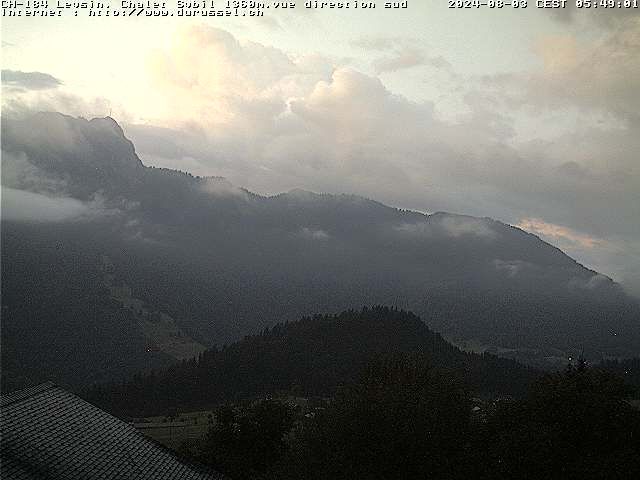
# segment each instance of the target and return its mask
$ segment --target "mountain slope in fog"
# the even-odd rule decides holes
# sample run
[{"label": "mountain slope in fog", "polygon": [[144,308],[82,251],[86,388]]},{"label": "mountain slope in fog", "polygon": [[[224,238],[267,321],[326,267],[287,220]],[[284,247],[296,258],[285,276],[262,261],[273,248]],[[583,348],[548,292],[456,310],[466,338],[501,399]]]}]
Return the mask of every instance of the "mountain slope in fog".
[{"label": "mountain slope in fog", "polygon": [[[109,118],[88,120],[44,113],[18,119],[5,119],[2,125],[2,219],[3,341],[11,348],[2,350],[8,365],[42,365],[34,360],[43,350],[59,360],[55,378],[78,382],[78,377],[66,372],[79,348],[91,352],[91,329],[111,328],[113,322],[100,311],[85,312],[86,304],[97,305],[115,301],[102,272],[104,257],[113,266],[113,281],[126,286],[147,311],[173,319],[175,335],[194,345],[223,344],[281,321],[320,311],[332,312],[374,304],[396,305],[416,311],[429,326],[456,342],[487,346],[539,364],[583,350],[590,357],[637,355],[640,350],[640,307],[608,278],[585,268],[556,248],[523,231],[490,219],[443,213],[428,215],[393,208],[353,195],[327,195],[297,190],[270,197],[253,194],[220,178],[204,178],[173,170],[145,167],[116,122]],[[165,362],[167,354],[150,347],[148,334],[137,317],[129,320],[129,332],[118,337],[119,350],[134,349],[109,363],[107,346],[104,351],[106,376],[117,373],[116,365],[138,355],[137,366],[147,365],[146,357],[163,357],[150,363]],[[64,278],[96,293],[86,298],[65,286]],[[78,341],[77,325],[91,325]],[[115,298],[120,313],[133,310]]]}]

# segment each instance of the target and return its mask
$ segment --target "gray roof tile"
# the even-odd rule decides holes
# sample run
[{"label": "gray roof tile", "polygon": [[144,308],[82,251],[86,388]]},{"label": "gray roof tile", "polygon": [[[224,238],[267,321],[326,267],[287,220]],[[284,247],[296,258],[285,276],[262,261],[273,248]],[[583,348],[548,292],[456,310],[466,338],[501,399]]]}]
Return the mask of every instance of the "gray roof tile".
[{"label": "gray roof tile", "polygon": [[179,458],[176,454],[145,436],[132,426],[116,418],[52,383],[48,382],[31,388],[0,396],[1,457],[0,476],[3,480],[62,479],[84,480],[121,479],[185,479],[204,480],[223,479],[221,475],[207,468],[190,464]]}]

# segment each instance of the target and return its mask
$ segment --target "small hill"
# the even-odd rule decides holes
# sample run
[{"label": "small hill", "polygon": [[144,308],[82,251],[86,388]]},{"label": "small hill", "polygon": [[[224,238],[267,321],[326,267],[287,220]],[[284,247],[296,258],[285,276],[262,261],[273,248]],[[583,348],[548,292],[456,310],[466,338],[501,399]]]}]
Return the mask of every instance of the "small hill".
[{"label": "small hill", "polygon": [[88,400],[119,416],[137,416],[166,413],[173,409],[184,410],[205,407],[224,401],[248,399],[279,392],[288,392],[303,396],[330,396],[341,386],[355,382],[364,368],[371,360],[381,355],[414,353],[426,356],[433,366],[459,378],[477,395],[522,394],[537,372],[513,361],[496,357],[462,352],[432,331],[414,314],[385,306],[346,311],[336,315],[307,317],[295,322],[281,324],[218,350],[208,350],[195,359],[171,367],[159,373],[135,376],[130,382],[96,386],[85,394]]}]

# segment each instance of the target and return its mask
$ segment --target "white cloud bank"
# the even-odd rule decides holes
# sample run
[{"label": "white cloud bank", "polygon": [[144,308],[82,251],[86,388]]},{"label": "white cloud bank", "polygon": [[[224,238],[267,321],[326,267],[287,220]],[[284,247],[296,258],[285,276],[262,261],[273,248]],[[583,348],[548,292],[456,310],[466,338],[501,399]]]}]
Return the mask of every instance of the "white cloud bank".
[{"label": "white cloud bank", "polygon": [[1,216],[3,220],[12,221],[42,223],[67,221],[90,218],[99,211],[93,206],[69,197],[52,197],[37,193],[6,187],[2,187],[2,201]]}]

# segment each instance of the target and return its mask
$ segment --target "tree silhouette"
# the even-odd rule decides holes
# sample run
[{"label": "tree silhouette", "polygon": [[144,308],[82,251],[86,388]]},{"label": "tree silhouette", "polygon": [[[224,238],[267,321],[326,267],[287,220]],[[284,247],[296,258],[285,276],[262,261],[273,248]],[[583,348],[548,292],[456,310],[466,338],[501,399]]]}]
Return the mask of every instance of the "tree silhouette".
[{"label": "tree silhouette", "polygon": [[292,476],[309,475],[305,478],[331,479],[356,478],[360,479],[419,478],[453,478],[460,456],[463,452],[464,442],[459,442],[468,434],[469,420],[469,404],[467,396],[459,383],[430,367],[428,361],[421,355],[382,356],[368,365],[358,383],[342,390],[326,410],[300,432],[302,448],[295,453],[299,466]]},{"label": "tree silhouette", "polygon": [[495,414],[491,416],[485,432],[478,440],[478,451],[489,451],[483,463],[485,478],[559,478],[568,479],[609,478],[616,479],[640,477],[640,413],[626,401],[632,390],[621,378],[603,370],[589,367],[583,360],[575,367],[570,365],[564,372],[545,375],[535,384],[527,398],[520,402],[502,402],[497,405]]}]

